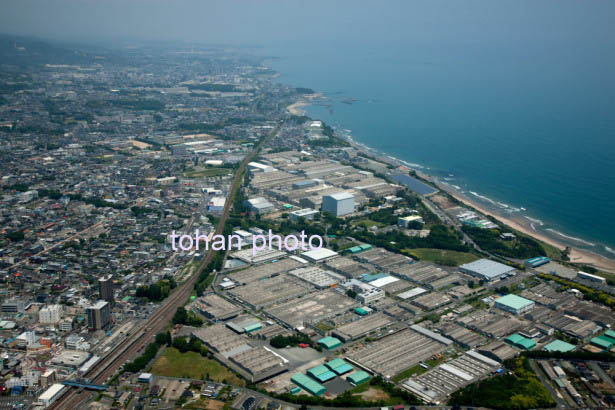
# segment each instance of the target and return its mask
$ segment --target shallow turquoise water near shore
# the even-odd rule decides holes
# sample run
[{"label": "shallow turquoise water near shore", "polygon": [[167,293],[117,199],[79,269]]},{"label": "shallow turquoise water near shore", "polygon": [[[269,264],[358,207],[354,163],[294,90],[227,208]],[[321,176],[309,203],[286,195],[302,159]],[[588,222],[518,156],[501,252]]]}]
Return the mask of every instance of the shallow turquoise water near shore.
[{"label": "shallow turquoise water near shore", "polygon": [[505,50],[486,44],[463,49],[429,46],[406,49],[400,55],[398,47],[347,47],[343,50],[334,47],[308,51],[304,49],[279,49],[266,51],[280,57],[269,64],[281,74],[280,81],[322,92],[328,97],[326,104],[305,107],[309,115],[351,132],[355,140],[400,159],[425,167],[425,171],[461,188],[471,196],[471,191],[505,213],[514,208],[516,214],[533,218],[536,226],[566,235],[568,243],[614,258],[615,241],[615,82],[611,74],[615,64],[615,48],[598,54],[593,50],[576,50],[572,54],[565,46],[546,48],[526,46]]}]

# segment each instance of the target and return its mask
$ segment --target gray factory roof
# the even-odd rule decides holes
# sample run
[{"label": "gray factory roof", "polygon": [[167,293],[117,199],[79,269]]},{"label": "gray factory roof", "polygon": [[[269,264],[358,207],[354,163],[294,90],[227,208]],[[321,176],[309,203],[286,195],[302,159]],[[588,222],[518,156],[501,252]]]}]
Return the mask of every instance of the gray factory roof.
[{"label": "gray factory roof", "polygon": [[336,200],[342,200],[349,199],[353,199],[354,197],[353,195],[347,192],[338,192],[340,193],[336,193],[328,195],[330,197]]},{"label": "gray factory roof", "polygon": [[470,263],[464,264],[460,266],[460,270],[467,272],[470,272],[492,279],[511,272],[515,270],[514,268],[500,263],[486,259],[481,259]]},{"label": "gray factory roof", "polygon": [[444,344],[448,346],[454,343],[453,342],[453,341],[438,334],[429,330],[418,325],[411,325],[410,328],[415,331],[424,335],[432,339]]}]

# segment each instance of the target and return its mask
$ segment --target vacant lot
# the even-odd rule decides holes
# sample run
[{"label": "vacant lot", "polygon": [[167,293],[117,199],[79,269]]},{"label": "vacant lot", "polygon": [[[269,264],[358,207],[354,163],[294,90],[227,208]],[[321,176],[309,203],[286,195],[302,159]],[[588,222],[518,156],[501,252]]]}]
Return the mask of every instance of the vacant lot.
[{"label": "vacant lot", "polygon": [[224,402],[212,399],[204,398],[199,398],[197,401],[190,402],[182,407],[190,410],[196,409],[217,410],[221,410],[224,406]]},{"label": "vacant lot", "polygon": [[386,226],[386,224],[368,219],[369,218],[365,218],[352,222],[353,227],[354,226],[361,226],[367,229],[372,228],[370,227],[376,226],[377,228],[381,228],[385,226]]},{"label": "vacant lot", "polygon": [[203,169],[195,169],[188,171],[184,173],[184,177],[189,178],[196,178],[209,177],[229,174],[233,170],[226,168],[205,168]]},{"label": "vacant lot", "polygon": [[454,202],[447,196],[443,194],[439,194],[432,196],[430,199],[437,204],[444,210],[450,209],[459,206],[459,205]]},{"label": "vacant lot", "polygon": [[371,386],[366,390],[357,394],[357,395],[362,397],[365,401],[374,401],[383,400],[387,401],[391,399],[390,395],[378,387]]},{"label": "vacant lot", "polygon": [[234,385],[243,385],[243,381],[228,369],[218,362],[214,360],[206,358],[195,352],[180,353],[176,348],[167,348],[154,364],[152,368],[152,373],[158,375],[174,377],[183,377],[195,379],[206,379],[221,382],[225,381]]},{"label": "vacant lot", "polygon": [[411,254],[416,256],[419,260],[437,263],[449,266],[456,266],[474,261],[479,259],[479,257],[471,253],[427,248],[418,248],[409,250]]}]

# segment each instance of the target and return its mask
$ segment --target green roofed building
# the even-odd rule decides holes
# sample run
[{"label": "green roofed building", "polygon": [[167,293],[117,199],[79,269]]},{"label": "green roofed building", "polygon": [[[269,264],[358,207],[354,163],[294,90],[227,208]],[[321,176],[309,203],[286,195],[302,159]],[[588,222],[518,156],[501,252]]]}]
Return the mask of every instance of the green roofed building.
[{"label": "green roofed building", "polygon": [[567,352],[575,350],[575,346],[569,343],[559,340],[554,340],[554,341],[548,344],[543,347],[543,350],[551,352]]},{"label": "green roofed building", "polygon": [[251,324],[247,326],[243,327],[243,329],[246,333],[250,333],[254,331],[258,330],[262,328],[262,324],[259,322],[257,323]]},{"label": "green roofed building", "polygon": [[525,265],[530,267],[532,268],[536,268],[543,265],[547,264],[547,263],[551,262],[551,259],[547,257],[541,256],[529,259],[525,261]]},{"label": "green roofed building", "polygon": [[315,367],[308,370],[307,374],[311,376],[320,382],[325,382],[332,379],[336,377],[336,374],[329,369],[329,368],[324,365],[320,365]]},{"label": "green roofed building", "polygon": [[369,315],[368,314],[369,312],[363,308],[359,307],[358,307],[354,309],[355,313],[356,313],[361,316]]},{"label": "green roofed building", "polygon": [[364,245],[360,245],[354,246],[348,249],[349,252],[353,254],[361,253],[361,252],[372,249],[372,246],[368,244],[362,244]]},{"label": "green roofed building", "polygon": [[303,374],[301,373],[297,373],[291,377],[291,381],[306,391],[316,396],[322,396],[326,392],[326,388],[324,386]]},{"label": "green roofed building", "polygon": [[341,375],[349,372],[355,369],[349,364],[342,359],[340,358],[336,358],[325,364],[325,365],[334,372],[338,375]]},{"label": "green roofed building", "polygon": [[536,342],[533,340],[528,338],[524,338],[519,345],[522,348],[526,350],[530,350],[536,347]]},{"label": "green roofed building", "polygon": [[366,382],[370,380],[370,375],[366,372],[361,370],[354,373],[350,374],[347,378],[348,381],[355,385],[358,385]]},{"label": "green roofed building", "polygon": [[532,301],[516,295],[514,294],[509,294],[499,298],[495,300],[495,307],[514,314],[519,315],[524,313],[530,310],[534,307],[535,303]]},{"label": "green roofed building", "polygon": [[515,333],[505,339],[506,342],[516,347],[521,349],[530,350],[536,346],[536,342],[534,340],[524,337],[519,334]]},{"label": "green roofed building", "polygon": [[332,350],[342,345],[342,342],[338,339],[330,336],[320,339],[317,343],[322,346],[328,350]]},{"label": "green roofed building", "polygon": [[612,339],[607,336],[597,336],[599,337],[592,338],[590,342],[592,344],[605,350],[609,350],[614,344],[615,346],[615,340]]},{"label": "green roofed building", "polygon": [[615,342],[615,331],[611,330],[607,330],[603,335],[614,340]]},{"label": "green roofed building", "polygon": [[301,390],[301,388],[299,387],[295,387],[289,391],[291,392],[289,393],[294,394],[298,394]]}]

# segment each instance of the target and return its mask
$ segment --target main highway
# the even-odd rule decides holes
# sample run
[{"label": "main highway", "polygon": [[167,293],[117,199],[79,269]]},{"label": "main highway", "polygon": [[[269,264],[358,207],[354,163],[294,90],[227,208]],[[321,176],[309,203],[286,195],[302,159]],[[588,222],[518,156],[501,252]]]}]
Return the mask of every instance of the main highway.
[{"label": "main highway", "polygon": [[[200,274],[213,259],[216,252],[210,249],[198,270],[176,288],[174,292],[165,299],[160,306],[150,317],[135,328],[125,341],[121,343],[103,358],[87,373],[83,377],[89,379],[96,384],[103,384],[107,379],[115,374],[123,364],[136,357],[141,349],[154,339],[156,334],[166,329],[178,307],[182,307],[191,295]],[[234,198],[241,185],[248,163],[252,161],[260,151],[278,132],[281,125],[278,125],[245,157],[234,175],[223,211],[214,234],[222,234],[227,219],[233,206]],[[87,403],[92,392],[72,388],[50,405],[50,409],[75,409]]]}]

